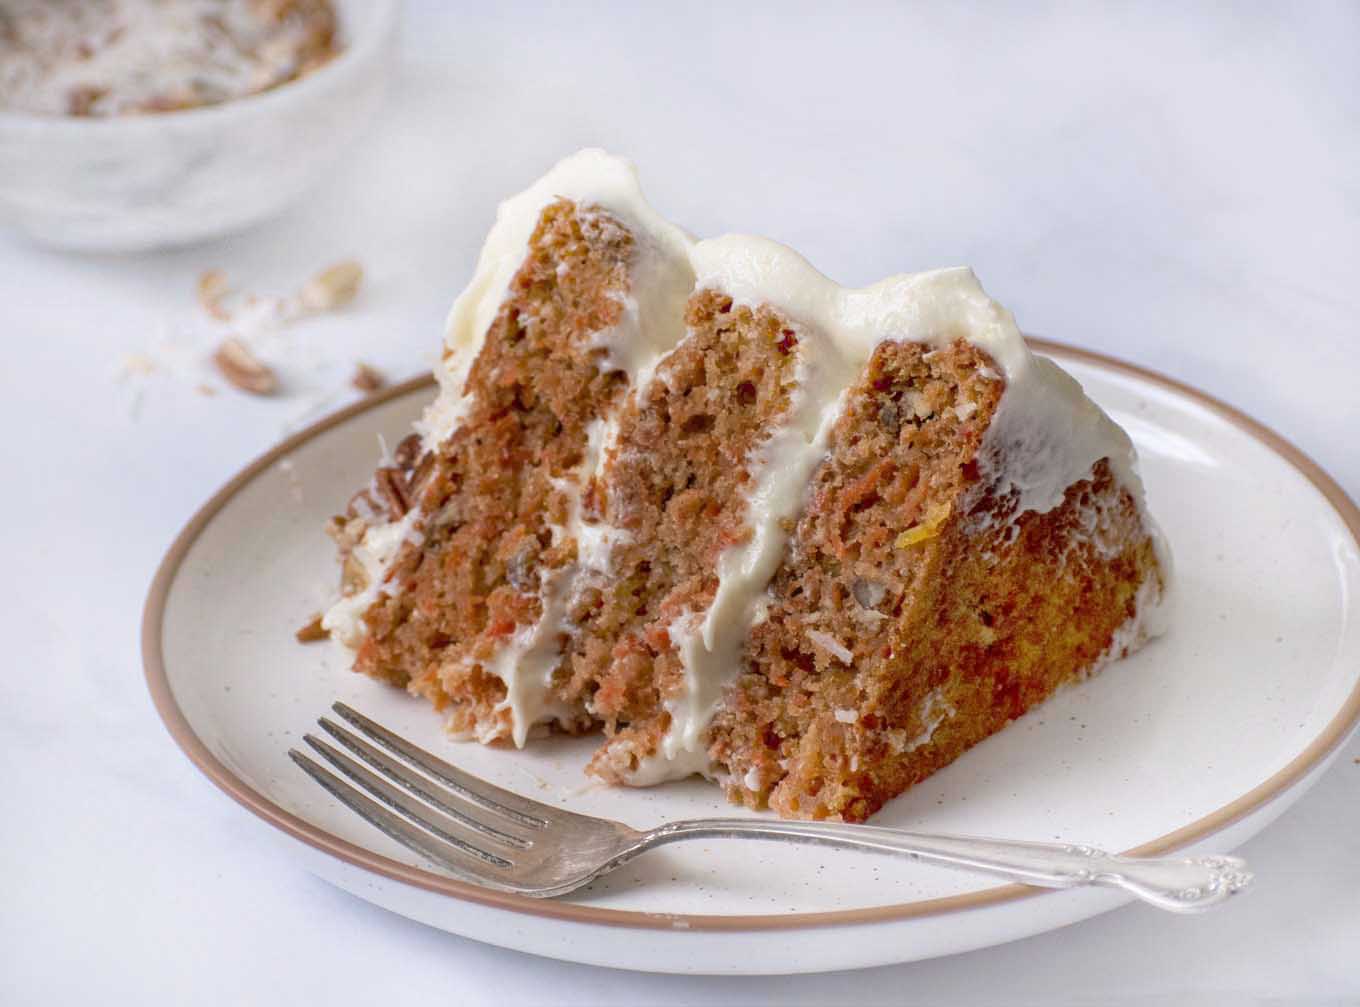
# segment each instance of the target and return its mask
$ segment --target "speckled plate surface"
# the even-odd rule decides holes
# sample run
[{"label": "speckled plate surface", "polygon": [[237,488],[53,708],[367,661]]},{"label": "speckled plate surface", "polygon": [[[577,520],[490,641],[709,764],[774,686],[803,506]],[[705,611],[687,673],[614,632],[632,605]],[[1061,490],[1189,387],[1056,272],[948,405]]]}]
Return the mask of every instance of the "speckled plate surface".
[{"label": "speckled plate surface", "polygon": [[[294,437],[244,471],[197,514],[167,555],[147,602],[143,642],[149,684],[162,717],[183,750],[216,784],[276,829],[283,848],[315,872],[362,897],[437,927],[512,948],[565,959],[634,969],[748,974],[828,970],[911,960],[999,943],[1064,925],[1121,905],[1121,895],[1103,890],[1042,892],[963,873],[859,854],[734,841],[676,846],[648,855],[566,899],[542,902],[489,892],[445,877],[337,804],[288,761],[286,751],[338,697],[481,776],[540,800],[646,827],[673,818],[735,813],[713,787],[696,780],[641,792],[593,787],[581,773],[594,739],[549,739],[518,751],[449,742],[426,705],[352,673],[332,645],[298,646],[292,632],[330,599],[335,563],[321,524],[367,479],[378,457],[378,434],[395,444],[434,391],[418,380],[344,412]],[[1178,583],[1171,634],[1027,715],[885,808],[874,824],[930,831],[1078,841],[1120,851],[1229,850],[1266,825],[1314,781],[1360,717],[1360,512],[1322,471],[1276,435],[1191,388],[1096,355],[1035,341],[1072,372],[1130,434],[1140,451],[1151,511],[1160,519],[1176,556]]]}]

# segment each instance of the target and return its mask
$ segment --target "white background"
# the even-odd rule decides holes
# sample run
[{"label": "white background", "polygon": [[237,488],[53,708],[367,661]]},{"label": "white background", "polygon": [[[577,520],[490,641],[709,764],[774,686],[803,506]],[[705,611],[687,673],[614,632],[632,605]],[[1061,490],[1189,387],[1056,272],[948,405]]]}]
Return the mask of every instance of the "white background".
[{"label": "white background", "polygon": [[[653,203],[700,235],[749,230],[791,243],[841,282],[865,283],[886,273],[967,262],[1028,330],[1150,365],[1223,397],[1280,430],[1360,496],[1360,63],[1360,10],[1354,4],[1088,10],[1034,4],[1010,13],[967,4],[905,10],[828,3],[748,13],[689,5],[503,9],[491,16],[433,2],[409,3],[388,107],[359,149],[291,213],[247,234],[197,249],[127,258],[56,255],[0,238],[0,400],[5,653],[0,692],[0,1002],[529,1004],[1138,1003],[1360,1002],[1360,746],[1353,739],[1317,788],[1245,849],[1261,879],[1254,893],[1202,918],[1174,918],[1132,907],[1060,932],[960,957],[851,974],[752,980],[644,976],[539,960],[446,935],[377,910],[306,875],[181,757],[156,719],[142,685],[137,633],[141,600],[160,556],[181,524],[223,481],[309,412],[340,405],[347,370],[361,357],[402,378],[429,366],[449,301],[467,277],[497,201],[579,146],[596,143],[636,159]],[[228,389],[199,395],[198,358],[220,336],[193,307],[193,282],[202,268],[222,267],[246,289],[280,294],[342,254],[362,259],[370,282],[353,311],[298,327],[277,346],[288,395],[251,401]],[[140,352],[159,362],[158,374],[117,378],[121,359]]]}]

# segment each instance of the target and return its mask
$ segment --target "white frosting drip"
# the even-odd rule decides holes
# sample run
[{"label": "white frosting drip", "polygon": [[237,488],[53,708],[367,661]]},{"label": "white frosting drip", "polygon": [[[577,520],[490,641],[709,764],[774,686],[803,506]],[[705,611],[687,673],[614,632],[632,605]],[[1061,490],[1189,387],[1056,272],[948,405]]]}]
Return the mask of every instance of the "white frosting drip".
[{"label": "white frosting drip", "polygon": [[633,536],[627,531],[604,522],[585,521],[582,516],[581,500],[583,491],[590,481],[602,473],[608,454],[618,435],[618,422],[616,416],[605,420],[595,420],[588,426],[586,454],[574,480],[553,480],[553,485],[568,497],[568,514],[565,526],[550,526],[554,536],[554,543],[564,539],[574,539],[576,543],[576,570],[606,573],[610,570],[610,555],[615,544],[628,541]]},{"label": "white frosting drip", "polygon": [[360,544],[353,550],[352,555],[364,571],[366,581],[363,589],[351,595],[341,597],[323,616],[322,625],[336,641],[351,650],[357,648],[365,633],[362,615],[382,594],[390,593],[384,581],[388,568],[395,559],[404,543],[410,541],[418,545],[421,540],[420,533],[414,528],[415,512],[409,512],[399,521],[375,525],[368,528]]},{"label": "white frosting drip", "polygon": [[512,739],[518,747],[523,747],[535,725],[555,720],[568,723],[579,717],[578,712],[552,697],[552,676],[562,656],[560,641],[576,629],[569,615],[574,587],[583,571],[608,572],[610,552],[616,542],[626,538],[629,533],[606,524],[583,521],[581,507],[583,488],[599,473],[605,461],[605,449],[617,432],[617,420],[594,420],[587,428],[586,456],[571,477],[550,480],[554,488],[568,499],[565,525],[549,524],[553,547],[573,538],[578,546],[574,563],[540,573],[541,615],[534,623],[520,627],[485,669],[506,683],[507,696],[497,708],[511,711]]},{"label": "white frosting drip", "polygon": [[542,614],[534,623],[519,627],[509,640],[484,667],[486,671],[499,677],[506,684],[506,696],[496,709],[511,712],[512,738],[517,747],[523,747],[535,725],[556,720],[568,724],[577,716],[572,708],[554,699],[552,692],[552,676],[561,656],[560,637],[573,629],[568,616],[568,594],[573,576],[573,568],[568,567],[540,573]]},{"label": "white frosting drip", "polygon": [[636,767],[623,778],[629,786],[648,786],[697,774],[713,777],[712,767],[701,735],[714,711],[727,675],[714,676],[710,671],[715,653],[704,643],[703,632],[707,620],[685,610],[667,627],[671,642],[679,654],[685,670],[685,695],[665,702],[672,716],[671,728],[661,740],[657,751],[639,758]]}]

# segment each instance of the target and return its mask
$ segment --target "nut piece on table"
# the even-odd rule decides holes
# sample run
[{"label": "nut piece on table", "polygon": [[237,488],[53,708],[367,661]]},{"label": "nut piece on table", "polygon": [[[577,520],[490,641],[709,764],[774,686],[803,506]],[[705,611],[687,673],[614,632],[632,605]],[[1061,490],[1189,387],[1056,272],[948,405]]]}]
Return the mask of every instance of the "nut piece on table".
[{"label": "nut piece on table", "polygon": [[357,261],[347,260],[332,265],[323,270],[306,283],[300,292],[300,303],[306,311],[317,312],[331,310],[342,307],[353,301],[357,294],[363,279],[363,269]]},{"label": "nut piece on table", "polygon": [[298,643],[309,643],[321,641],[329,638],[329,633],[322,625],[322,614],[318,611],[305,624],[296,631],[295,636]]},{"label": "nut piece on table", "polygon": [[382,373],[364,362],[358,362],[350,383],[357,390],[366,394],[370,394],[379,390],[385,386],[386,381]]},{"label": "nut piece on table", "polygon": [[270,395],[278,389],[277,377],[272,369],[256,358],[241,340],[230,336],[222,342],[212,358],[217,369],[227,381],[240,390],[257,395]]},{"label": "nut piece on table", "polygon": [[204,272],[199,276],[197,283],[197,297],[200,305],[207,314],[216,319],[224,321],[229,320],[231,316],[222,303],[228,291],[227,275],[221,270],[212,269]]}]

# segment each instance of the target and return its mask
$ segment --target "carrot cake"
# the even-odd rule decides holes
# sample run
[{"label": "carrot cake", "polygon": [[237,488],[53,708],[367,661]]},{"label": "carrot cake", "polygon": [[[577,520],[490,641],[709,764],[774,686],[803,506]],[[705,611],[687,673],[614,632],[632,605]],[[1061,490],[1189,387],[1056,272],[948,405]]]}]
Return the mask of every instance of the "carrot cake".
[{"label": "carrot cake", "polygon": [[588,772],[611,783],[645,786],[698,773],[718,782],[733,801],[790,817],[858,821],[1071,681],[1090,674],[1160,632],[1171,563],[1145,503],[1132,443],[1064,371],[1028,350],[1010,314],[989,298],[967,268],[897,276],[860,290],[839,287],[786,247],[751,236],[696,240],[658,216],[642,198],[631,165],[598,151],[581,151],[501,208],[470,284],[452,307],[436,401],[331,527],[343,560],[342,594],[323,624],[352,654],[355,669],[428,699],[458,737],[520,745],[549,730],[604,733]]}]

